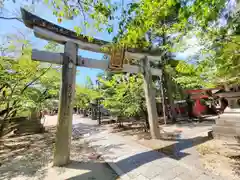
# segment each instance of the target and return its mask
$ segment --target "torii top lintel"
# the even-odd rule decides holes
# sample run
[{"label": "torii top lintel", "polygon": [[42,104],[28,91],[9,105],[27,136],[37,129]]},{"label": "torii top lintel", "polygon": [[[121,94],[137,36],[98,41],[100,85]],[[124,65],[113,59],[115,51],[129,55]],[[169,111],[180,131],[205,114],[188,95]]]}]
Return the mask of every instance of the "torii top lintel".
[{"label": "torii top lintel", "polygon": [[[34,29],[34,32],[36,36],[46,40],[51,40],[63,44],[69,39],[82,45],[84,45],[79,47],[79,48],[95,52],[102,52],[102,48],[105,46],[110,45],[110,42],[105,41],[103,40],[95,39],[95,38],[90,42],[87,37],[80,34],[81,35],[79,35],[73,31],[67,29],[59,26],[39,17],[31,13],[23,8],[21,8],[21,12],[23,21],[26,26],[32,29]],[[161,53],[156,49],[149,50],[148,48],[142,49],[125,47],[125,57],[136,59],[142,58],[146,56],[147,56],[149,60],[160,60]]]}]

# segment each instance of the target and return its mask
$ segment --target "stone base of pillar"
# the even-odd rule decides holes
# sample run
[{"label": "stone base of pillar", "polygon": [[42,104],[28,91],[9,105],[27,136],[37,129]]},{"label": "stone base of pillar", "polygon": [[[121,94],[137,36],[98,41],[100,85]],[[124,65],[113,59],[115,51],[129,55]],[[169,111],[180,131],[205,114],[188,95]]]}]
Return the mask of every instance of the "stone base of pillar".
[{"label": "stone base of pillar", "polygon": [[227,107],[224,112],[224,113],[220,115],[219,119],[216,120],[216,125],[213,126],[213,137],[217,139],[228,140],[240,141],[240,108],[234,109]]}]

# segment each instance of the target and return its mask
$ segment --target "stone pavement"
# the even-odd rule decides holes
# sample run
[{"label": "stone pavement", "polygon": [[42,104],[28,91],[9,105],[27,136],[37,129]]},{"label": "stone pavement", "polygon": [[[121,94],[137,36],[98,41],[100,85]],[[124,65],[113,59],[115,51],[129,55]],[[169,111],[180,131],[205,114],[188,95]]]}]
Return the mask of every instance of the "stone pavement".
[{"label": "stone pavement", "polygon": [[208,132],[212,130],[212,124],[216,123],[213,121],[205,121],[200,123],[196,122],[180,122],[176,124],[172,125],[167,125],[163,126],[164,131],[169,132],[173,132],[176,130],[182,131],[181,132],[178,138],[177,137],[178,141],[174,143],[174,155],[175,159],[178,159],[183,163],[193,166],[198,169],[204,169],[201,159],[200,155],[195,146],[209,140],[208,133]]},{"label": "stone pavement", "polygon": [[100,131],[89,133],[88,132],[88,136],[85,136],[85,140],[89,142],[91,147],[93,147],[113,169],[117,172],[121,179],[128,180],[128,179],[135,180],[184,180],[222,180],[223,178],[214,175],[194,167],[191,167],[179,161],[166,156],[163,154],[141,145],[133,141],[112,133],[105,129],[103,129]]}]

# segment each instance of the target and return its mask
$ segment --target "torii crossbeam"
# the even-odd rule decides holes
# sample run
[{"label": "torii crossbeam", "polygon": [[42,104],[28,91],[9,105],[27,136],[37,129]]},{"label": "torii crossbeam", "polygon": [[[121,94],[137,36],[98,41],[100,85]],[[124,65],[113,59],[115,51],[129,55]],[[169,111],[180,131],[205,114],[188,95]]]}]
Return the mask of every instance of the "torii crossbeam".
[{"label": "torii crossbeam", "polygon": [[[80,66],[90,68],[95,68],[105,70],[111,70],[120,72],[139,73],[143,73],[144,81],[144,88],[147,106],[150,129],[152,138],[159,138],[160,132],[158,127],[156,103],[152,85],[152,75],[161,76],[163,72],[159,69],[150,68],[150,64],[149,60],[159,60],[159,55],[156,50],[135,49],[126,47],[125,49],[120,50],[112,50],[106,53],[111,56],[111,61],[96,60],[77,56],[77,50],[78,48],[95,52],[102,52],[102,48],[110,44],[109,42],[96,39],[94,39],[90,43],[86,37],[82,35],[78,35],[74,32],[51,23],[21,8],[21,11],[24,24],[28,27],[33,29],[36,36],[43,39],[57,42],[65,45],[64,54],[35,50],[32,51],[32,59],[34,60],[58,64],[62,64],[62,83],[60,96],[60,100],[56,138],[54,156],[54,165],[59,166],[65,165],[69,162],[70,148],[72,129],[72,102],[74,97],[75,87],[76,66]],[[141,60],[141,66],[126,64],[124,64],[124,58],[137,59]]]}]

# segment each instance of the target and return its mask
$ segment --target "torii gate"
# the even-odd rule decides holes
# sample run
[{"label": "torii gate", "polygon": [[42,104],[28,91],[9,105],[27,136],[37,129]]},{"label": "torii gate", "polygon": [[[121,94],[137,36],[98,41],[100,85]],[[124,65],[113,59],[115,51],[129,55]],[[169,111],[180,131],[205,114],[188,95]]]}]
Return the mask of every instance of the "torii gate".
[{"label": "torii gate", "polygon": [[[94,39],[93,41],[89,42],[87,38],[81,35],[78,35],[74,32],[61,27],[47,21],[21,8],[22,17],[24,24],[28,27],[33,29],[35,36],[43,39],[57,42],[65,46],[63,54],[36,50],[32,50],[32,59],[34,60],[58,64],[62,64],[62,82],[59,105],[57,129],[53,164],[56,166],[61,166],[67,164],[69,161],[71,137],[72,133],[72,102],[75,90],[75,86],[76,66],[80,66],[90,68],[95,68],[105,70],[111,70],[121,72],[137,73],[142,72],[144,77],[144,88],[148,113],[151,137],[157,139],[160,137],[160,132],[158,127],[156,103],[153,90],[152,81],[152,75],[161,76],[163,72],[159,69],[150,68],[150,64],[149,60],[158,60],[160,54],[156,54],[156,52],[147,50],[125,48],[125,49],[112,50],[112,51],[106,53],[111,56],[110,62],[91,59],[77,56],[77,50],[78,48],[95,52],[103,52],[102,48],[111,43],[102,40]],[[141,59],[141,66],[127,64],[123,63],[125,58],[137,59]]]}]

